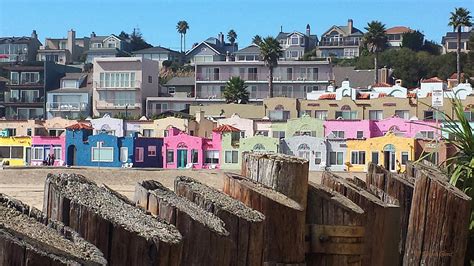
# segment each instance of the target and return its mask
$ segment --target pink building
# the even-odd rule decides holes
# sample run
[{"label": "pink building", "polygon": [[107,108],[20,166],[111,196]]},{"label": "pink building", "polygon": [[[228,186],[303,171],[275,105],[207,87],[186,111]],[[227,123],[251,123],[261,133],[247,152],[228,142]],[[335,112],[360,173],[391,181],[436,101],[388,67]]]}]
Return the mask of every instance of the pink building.
[{"label": "pink building", "polygon": [[[64,165],[65,151],[65,136],[32,136],[31,153],[31,165],[44,165],[50,163],[55,166],[60,166]],[[47,159],[50,158],[50,160]]]},{"label": "pink building", "polygon": [[203,138],[186,134],[175,128],[171,128],[168,132],[168,136],[164,137],[164,141],[162,150],[163,158],[163,168],[168,169],[184,168],[205,169],[211,169],[220,168],[220,164],[219,160],[221,151],[221,134],[217,132],[212,132],[212,139]]},{"label": "pink building", "polygon": [[369,138],[371,137],[370,124],[371,121],[367,120],[325,120],[324,123],[324,137],[343,139],[358,139]]},{"label": "pink building", "polygon": [[437,136],[439,136],[439,132],[436,128],[436,123],[431,121],[415,120],[407,120],[397,117],[393,117],[381,120],[328,120],[324,122],[325,133],[325,137],[347,139],[358,139],[379,137],[384,136],[387,132],[392,131],[395,135],[409,138],[424,139],[433,139]]}]

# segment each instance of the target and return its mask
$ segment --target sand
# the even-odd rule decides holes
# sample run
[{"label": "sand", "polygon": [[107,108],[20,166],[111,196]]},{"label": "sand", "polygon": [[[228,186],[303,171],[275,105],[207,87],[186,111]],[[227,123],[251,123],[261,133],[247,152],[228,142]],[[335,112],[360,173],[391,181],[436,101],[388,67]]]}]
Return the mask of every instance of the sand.
[{"label": "sand", "polygon": [[[133,200],[135,184],[140,181],[152,179],[158,181],[168,188],[173,189],[174,185],[174,178],[177,176],[188,176],[194,178],[200,182],[215,188],[221,190],[223,185],[222,174],[221,170],[186,170],[138,169],[106,168],[27,168],[19,169],[7,168],[0,171],[0,192],[13,197],[41,210],[42,208],[44,186],[44,182],[48,173],[76,173],[81,174],[99,184],[104,184]],[[320,183],[321,172],[310,172],[309,180],[316,183]],[[365,179],[365,174],[361,173],[337,173],[344,177],[356,176]]]}]

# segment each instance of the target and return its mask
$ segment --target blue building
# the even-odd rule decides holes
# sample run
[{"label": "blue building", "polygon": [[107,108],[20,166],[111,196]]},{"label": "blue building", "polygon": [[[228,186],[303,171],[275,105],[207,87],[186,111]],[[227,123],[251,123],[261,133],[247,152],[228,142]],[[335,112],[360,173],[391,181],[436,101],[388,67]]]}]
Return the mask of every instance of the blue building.
[{"label": "blue building", "polygon": [[153,138],[142,137],[134,139],[134,147],[135,152],[133,160],[133,167],[146,168],[162,168],[163,166],[162,150],[163,142],[163,138]]},{"label": "blue building", "polygon": [[92,135],[92,127],[86,124],[79,123],[66,128],[66,165],[83,166],[118,167],[122,167],[126,163],[133,163],[134,155],[134,137],[118,137],[104,133],[100,133],[96,135]]}]

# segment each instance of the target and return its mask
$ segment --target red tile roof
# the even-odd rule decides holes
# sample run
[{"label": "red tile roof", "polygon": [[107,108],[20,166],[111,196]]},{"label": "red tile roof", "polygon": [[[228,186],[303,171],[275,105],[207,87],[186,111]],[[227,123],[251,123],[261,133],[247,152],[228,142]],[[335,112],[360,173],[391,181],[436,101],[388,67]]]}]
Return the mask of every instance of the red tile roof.
[{"label": "red tile roof", "polygon": [[387,83],[380,82],[375,84],[371,87],[391,87],[393,86]]},{"label": "red tile roof", "polygon": [[403,26],[397,26],[390,28],[386,30],[386,34],[399,34],[407,32],[412,32],[413,30],[407,27]]},{"label": "red tile roof", "polygon": [[370,99],[370,94],[368,93],[361,93],[357,95],[357,99]]},{"label": "red tile roof", "polygon": [[443,80],[437,77],[431,77],[433,78],[426,79],[421,81],[421,83],[442,83],[443,81]]},{"label": "red tile roof", "polygon": [[74,124],[70,126],[66,127],[66,129],[75,130],[92,130],[93,128],[89,124],[83,123],[78,123]]},{"label": "red tile roof", "polygon": [[[453,79],[457,80],[457,73],[453,73],[449,78],[449,79]],[[461,78],[464,78],[464,73],[461,73]]]},{"label": "red tile roof", "polygon": [[336,99],[336,94],[332,93],[330,94],[324,94],[319,97],[319,100],[332,100]]},{"label": "red tile roof", "polygon": [[412,92],[410,93],[408,93],[407,96],[409,98],[416,98],[416,93]]},{"label": "red tile roof", "polygon": [[382,98],[387,96],[387,94],[385,93],[379,93],[379,98]]},{"label": "red tile roof", "polygon": [[240,132],[240,129],[234,127],[226,124],[224,125],[222,125],[212,130],[215,132],[225,133],[226,132]]}]

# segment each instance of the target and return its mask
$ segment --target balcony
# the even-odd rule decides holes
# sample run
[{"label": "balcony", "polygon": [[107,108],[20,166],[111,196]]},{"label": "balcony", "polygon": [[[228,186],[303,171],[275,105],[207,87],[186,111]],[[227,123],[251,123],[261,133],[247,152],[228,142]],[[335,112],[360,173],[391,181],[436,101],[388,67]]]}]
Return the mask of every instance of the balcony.
[{"label": "balcony", "polygon": [[95,81],[93,86],[95,90],[103,90],[101,91],[108,90],[114,91],[121,90],[136,90],[141,88],[141,81],[135,80],[135,82],[131,82],[128,87],[123,84],[116,84],[118,85],[111,84],[108,86],[107,86],[101,82]]},{"label": "balcony", "polygon": [[40,104],[44,102],[43,98],[42,97],[38,97],[18,96],[19,97],[14,96],[12,97],[10,93],[6,92],[4,98],[4,103],[8,103],[25,104]]},{"label": "balcony", "polygon": [[[268,73],[242,73],[238,74],[225,72],[211,74],[199,73],[196,74],[196,81],[204,83],[210,82],[211,83],[219,83],[226,82],[232,77],[239,77],[244,80],[248,82],[268,82]],[[302,74],[283,72],[275,71],[273,78],[273,81],[277,83],[280,82],[314,82],[318,81],[318,73],[310,74]]]},{"label": "balcony", "polygon": [[339,40],[324,40],[324,39],[319,42],[319,46],[334,47],[353,46],[359,46],[360,42],[359,40],[350,39],[346,40],[343,39]]},{"label": "balcony", "polygon": [[97,109],[130,109],[128,110],[135,109],[139,109],[143,106],[142,105],[141,103],[134,103],[129,101],[131,100],[123,99],[104,99],[106,100],[101,100],[95,101],[96,110]]},{"label": "balcony", "polygon": [[87,102],[70,102],[72,103],[64,102],[52,102],[47,104],[47,111],[61,111],[76,112],[87,111],[89,106]]}]

